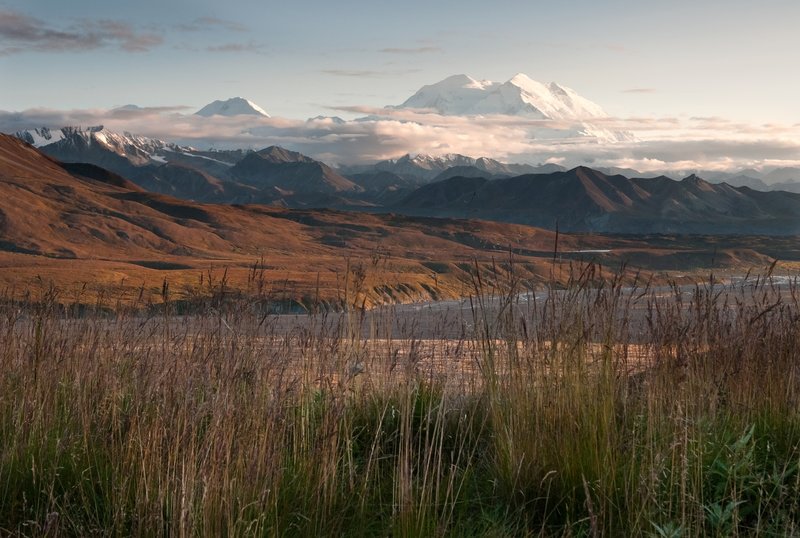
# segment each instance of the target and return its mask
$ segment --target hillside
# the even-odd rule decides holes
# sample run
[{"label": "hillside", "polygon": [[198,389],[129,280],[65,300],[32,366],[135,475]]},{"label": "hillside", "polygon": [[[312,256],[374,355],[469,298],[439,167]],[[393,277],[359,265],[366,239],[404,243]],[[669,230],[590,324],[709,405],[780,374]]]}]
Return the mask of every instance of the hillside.
[{"label": "hillside", "polygon": [[[0,134],[0,284],[8,289],[37,288],[52,282],[61,287],[97,294],[110,287],[157,298],[165,278],[183,293],[196,292],[225,270],[228,287],[243,289],[252,284],[251,273],[254,262],[262,261],[260,277],[268,290],[295,299],[318,295],[324,300],[335,300],[346,282],[347,268],[364,267],[368,274],[365,292],[370,301],[405,301],[435,297],[454,297],[465,293],[471,267],[476,263],[486,267],[510,248],[522,251],[520,275],[529,279],[547,274],[554,233],[520,226],[347,213],[332,211],[301,211],[262,206],[238,206],[199,204],[144,191],[122,178],[92,166],[62,165],[16,138]],[[576,238],[562,237],[561,244],[577,248],[582,242]]]}]

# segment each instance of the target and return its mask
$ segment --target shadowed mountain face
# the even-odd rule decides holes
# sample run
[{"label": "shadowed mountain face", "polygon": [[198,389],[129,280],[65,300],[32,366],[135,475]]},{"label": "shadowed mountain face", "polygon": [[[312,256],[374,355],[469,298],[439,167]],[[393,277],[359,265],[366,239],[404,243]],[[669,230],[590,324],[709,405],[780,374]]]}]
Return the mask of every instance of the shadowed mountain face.
[{"label": "shadowed mountain face", "polygon": [[443,171],[434,178],[433,182],[437,182],[456,177],[467,177],[493,179],[498,179],[513,176],[518,174],[493,174],[475,166],[455,166]]},{"label": "shadowed mountain face", "polygon": [[260,151],[249,154],[231,168],[230,175],[239,182],[267,191],[274,189],[284,194],[309,194],[356,193],[364,189],[339,174],[325,164],[304,155],[275,146],[271,146]]},{"label": "shadowed mountain face", "polygon": [[200,202],[215,203],[222,201],[226,203],[250,203],[258,201],[261,197],[260,191],[256,188],[229,181],[224,181],[203,171],[184,164],[167,163],[156,167],[151,166],[134,171],[132,176],[135,182],[147,191],[174,196],[178,198]]},{"label": "shadowed mountain face", "polygon": [[632,179],[619,175],[609,176],[590,168],[580,167],[570,171],[493,180],[457,177],[422,187],[391,209],[408,214],[487,219],[553,228],[557,225],[562,230],[624,233],[719,233],[728,234],[751,233],[789,234],[800,233],[800,195],[779,192],[762,192],[720,184],[714,185],[692,175],[679,182],[665,177],[646,179]]}]

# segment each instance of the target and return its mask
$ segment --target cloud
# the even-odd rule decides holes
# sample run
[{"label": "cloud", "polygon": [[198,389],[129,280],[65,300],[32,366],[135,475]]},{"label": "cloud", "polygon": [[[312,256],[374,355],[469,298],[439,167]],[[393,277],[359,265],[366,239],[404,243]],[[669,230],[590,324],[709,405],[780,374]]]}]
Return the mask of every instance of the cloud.
[{"label": "cloud", "polygon": [[126,105],[124,106],[112,109],[108,113],[109,117],[122,119],[129,118],[136,118],[144,114],[153,115],[161,115],[171,113],[177,113],[186,111],[195,108],[187,105],[162,106],[154,107],[141,107],[134,105]]},{"label": "cloud", "polygon": [[[186,43],[176,45],[177,49],[186,50],[194,52],[228,53],[245,53],[264,54],[267,46],[252,40],[248,41],[231,41],[209,45],[207,42],[202,44]],[[199,17],[188,23],[177,24],[172,27],[183,32],[212,32],[219,29],[230,32],[241,33],[250,31],[245,25],[237,22],[216,17]]]},{"label": "cloud", "polygon": [[104,48],[115,48],[127,52],[144,52],[163,44],[163,35],[152,31],[140,32],[126,22],[102,19],[98,20],[83,19],[63,27],[53,27],[40,20],[18,12],[4,10],[0,12],[0,55],[7,55],[25,52],[80,52]]},{"label": "cloud", "polygon": [[654,88],[630,88],[621,90],[622,93],[645,94],[650,94],[657,93],[657,90]]},{"label": "cloud", "polygon": [[422,46],[424,47],[408,48],[384,48],[380,50],[380,52],[390,54],[417,55],[417,54],[438,53],[443,51],[440,47],[432,46]]},{"label": "cloud", "polygon": [[420,72],[420,69],[388,70],[359,70],[337,69],[320,70],[321,73],[334,76],[360,78],[378,78],[400,76]]},{"label": "cloud", "polygon": [[208,52],[231,53],[237,53],[248,52],[258,54],[263,54],[265,50],[266,46],[252,41],[241,43],[228,43],[217,45],[207,46],[205,50]]},{"label": "cloud", "polygon": [[202,17],[195,20],[196,25],[197,24],[208,26],[216,26],[224,28],[231,31],[242,32],[247,30],[247,27],[240,23],[215,17]]},{"label": "cloud", "polygon": [[597,137],[579,135],[576,126],[563,121],[537,120],[508,116],[445,116],[425,111],[359,106],[330,108],[363,115],[358,120],[344,121],[323,117],[307,120],[249,116],[208,118],[180,113],[185,106],[141,108],[126,107],[112,110],[71,110],[33,109],[20,112],[0,112],[0,132],[11,132],[36,127],[86,126],[102,124],[114,131],[126,131],[202,148],[262,148],[275,143],[334,164],[376,161],[409,153],[459,153],[475,157],[486,156],[510,162],[555,162],[568,167],[581,164],[628,167],[647,172],[680,174],[698,170],[730,170],[751,167],[800,165],[800,127],[793,125],[743,125],[720,118],[608,118],[597,122],[596,128],[633,130],[639,138],[609,143]]},{"label": "cloud", "polygon": [[221,28],[228,31],[235,32],[245,32],[249,29],[243,24],[233,21],[216,17],[199,17],[188,23],[179,24],[175,26],[178,30],[190,32],[195,32],[207,30],[211,28]]}]

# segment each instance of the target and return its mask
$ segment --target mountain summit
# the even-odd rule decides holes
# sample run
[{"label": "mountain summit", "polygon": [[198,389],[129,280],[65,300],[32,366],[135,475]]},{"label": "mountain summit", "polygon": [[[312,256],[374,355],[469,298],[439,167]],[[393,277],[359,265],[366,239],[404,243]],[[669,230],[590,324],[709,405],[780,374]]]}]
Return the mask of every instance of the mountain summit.
[{"label": "mountain summit", "polygon": [[217,115],[224,116],[251,115],[271,117],[266,111],[251,101],[247,99],[239,97],[234,97],[223,101],[217,100],[198,110],[195,114],[201,116],[208,117]]},{"label": "mountain summit", "polygon": [[573,90],[553,82],[545,84],[534,80],[520,72],[504,83],[475,79],[466,75],[454,75],[434,84],[425,86],[397,108],[425,108],[432,109],[443,115],[486,115],[497,114],[532,117],[537,119],[582,120],[608,117],[599,105],[581,96]]},{"label": "mountain summit", "polygon": [[446,116],[485,116],[500,115],[513,116],[533,120],[553,120],[553,126],[543,125],[533,134],[537,138],[566,138],[587,136],[609,142],[633,140],[632,133],[606,129],[598,120],[608,117],[602,107],[567,87],[554,82],[544,83],[534,80],[521,72],[504,83],[485,80],[478,80],[466,75],[454,75],[434,84],[424,86],[402,104],[391,108],[402,109],[429,109]]}]

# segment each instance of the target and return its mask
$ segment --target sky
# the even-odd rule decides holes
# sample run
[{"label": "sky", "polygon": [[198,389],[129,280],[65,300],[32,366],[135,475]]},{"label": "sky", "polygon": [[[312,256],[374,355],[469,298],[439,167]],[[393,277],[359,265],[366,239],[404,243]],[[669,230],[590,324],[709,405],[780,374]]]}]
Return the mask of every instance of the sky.
[{"label": "sky", "polygon": [[[759,147],[773,143],[761,159],[754,148],[735,154],[718,151],[688,161],[716,165],[800,161],[793,152],[799,144],[800,55],[800,1],[676,0],[669,2],[645,0],[479,1],[313,1],[197,0],[118,2],[91,0],[0,0],[0,110],[17,123],[30,111],[98,111],[132,103],[144,107],[170,107],[174,112],[189,113],[214,100],[240,96],[253,100],[277,118],[298,122],[323,114],[355,119],[359,111],[401,103],[421,87],[457,73],[503,82],[520,71],[542,82],[557,81],[597,103],[651,146],[654,140],[734,140]],[[647,160],[649,153],[618,151],[618,164]],[[11,124],[0,115],[0,131]],[[655,162],[667,156],[651,150]],[[660,128],[642,128],[643,119]],[[545,151],[529,158],[547,158]],[[336,152],[333,146],[319,153]]]}]

